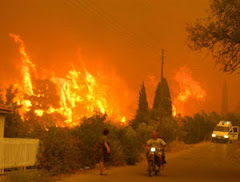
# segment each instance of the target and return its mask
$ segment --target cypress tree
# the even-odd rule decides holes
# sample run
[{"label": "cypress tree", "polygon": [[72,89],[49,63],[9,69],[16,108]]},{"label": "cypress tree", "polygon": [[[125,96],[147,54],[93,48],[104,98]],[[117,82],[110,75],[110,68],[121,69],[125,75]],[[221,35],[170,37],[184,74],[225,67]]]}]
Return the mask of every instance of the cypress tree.
[{"label": "cypress tree", "polygon": [[139,94],[138,108],[135,118],[132,122],[132,127],[136,129],[139,124],[145,122],[143,123],[148,123],[149,119],[150,119],[149,115],[149,111],[147,99],[146,90],[144,84],[145,83],[142,83],[141,88],[139,92]]},{"label": "cypress tree", "polygon": [[152,110],[151,115],[151,119],[156,120],[154,121],[159,121],[161,117],[160,109],[161,101],[161,84],[160,81],[155,92],[155,96]]},{"label": "cypress tree", "polygon": [[143,82],[141,88],[141,89],[139,93],[139,98],[138,109],[137,113],[139,114],[143,113],[148,112],[148,105],[146,92],[145,87]]},{"label": "cypress tree", "polygon": [[153,109],[159,109],[161,100],[161,83],[159,83],[155,92],[155,96],[153,105]]},{"label": "cypress tree", "polygon": [[152,112],[152,118],[156,120],[160,119],[159,118],[167,116],[167,117],[171,117],[172,115],[172,104],[171,97],[167,81],[164,77],[162,82],[158,84],[155,94],[155,95]]},{"label": "cypress tree", "polygon": [[170,92],[167,81],[164,77],[162,85],[163,89],[162,92],[162,96],[161,100],[162,106],[161,105],[162,109],[162,115],[164,116],[171,117],[172,115],[172,102]]}]

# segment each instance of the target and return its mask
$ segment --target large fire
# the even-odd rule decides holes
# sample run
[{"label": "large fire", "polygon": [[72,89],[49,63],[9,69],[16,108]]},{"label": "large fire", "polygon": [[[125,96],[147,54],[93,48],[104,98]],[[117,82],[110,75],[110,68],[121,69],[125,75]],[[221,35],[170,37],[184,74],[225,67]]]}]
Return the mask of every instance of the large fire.
[{"label": "large fire", "polygon": [[22,83],[19,85],[15,84],[15,86],[18,90],[19,91],[18,96],[19,97],[15,98],[18,104],[23,106],[21,111],[20,112],[22,115],[26,110],[27,112],[32,105],[30,101],[24,99],[24,93],[28,95],[33,95],[33,89],[31,77],[31,70],[35,70],[35,66],[30,60],[30,59],[25,50],[25,46],[23,41],[21,40],[19,36],[14,34],[10,34],[9,36],[14,39],[14,40],[19,46],[19,52],[21,56],[22,62],[21,61],[22,67],[21,65]]},{"label": "large fire", "polygon": [[[106,114],[110,117],[112,117],[117,121],[122,122],[126,122],[126,116],[124,112],[120,111],[120,106],[116,105],[117,101],[113,97],[114,93],[108,93],[110,89],[107,89],[106,86],[102,86],[90,72],[85,68],[81,71],[77,71],[74,67],[70,70],[65,78],[55,76],[51,76],[48,78],[56,87],[56,93],[59,97],[59,107],[50,106],[44,109],[42,109],[41,103],[34,103],[40,108],[35,108],[34,112],[37,116],[41,117],[45,114],[56,113],[60,114],[66,118],[63,124],[60,124],[60,126],[73,126],[78,125],[81,118],[85,116],[87,117],[92,116],[95,112],[99,113]],[[37,76],[37,70],[36,66],[32,63],[28,55],[27,55],[24,43],[19,36],[14,34],[10,34],[10,37],[13,38],[16,43],[19,47],[19,52],[21,56],[21,69],[22,81],[14,86],[18,91],[15,101],[23,107],[19,111],[23,118],[24,114],[32,108],[33,104],[29,98],[34,95],[37,98],[44,96],[42,93],[37,93],[33,80],[37,78],[32,77],[33,73]],[[115,102],[111,102],[112,99]],[[47,90],[49,88],[44,88]]]},{"label": "large fire", "polygon": [[[180,67],[180,68],[176,73],[174,76],[174,82],[168,82],[172,85],[168,85],[170,86],[172,103],[172,116],[175,117],[185,115],[191,115],[199,111],[201,108],[202,101],[204,101],[206,96],[206,92],[201,86],[199,82],[194,79],[191,72],[188,68],[184,67]],[[159,82],[159,78],[153,75],[149,75],[146,80],[146,87],[150,97],[149,100],[150,105],[152,105],[154,100],[155,90]]]},{"label": "large fire", "polygon": [[[27,112],[33,110],[36,116],[42,117],[46,114],[52,114],[56,113],[65,117],[64,122],[56,122],[58,126],[74,126],[79,124],[82,117],[89,117],[97,113],[106,114],[114,120],[124,124],[128,118],[131,117],[128,112],[129,108],[133,101],[130,99],[132,95],[128,90],[127,86],[118,80],[120,80],[116,75],[112,76],[103,76],[99,79],[91,74],[86,68],[82,68],[80,72],[72,66],[65,77],[58,77],[53,73],[50,75],[39,75],[39,70],[35,64],[30,59],[26,51],[25,45],[20,36],[13,34],[8,35],[15,41],[19,48],[19,53],[21,57],[21,81],[14,84],[14,88],[18,90],[18,92],[14,100],[17,104],[22,106],[19,110],[19,112],[23,118]],[[205,99],[206,95],[205,91],[196,80],[193,79],[190,71],[186,67],[181,67],[175,76],[175,80],[179,85],[178,89],[175,88],[175,96],[173,99],[173,107],[172,105],[173,116],[177,116],[178,113],[186,114],[186,110],[190,110],[184,106],[191,101],[200,101]],[[36,80],[40,80],[43,78],[49,81],[44,86],[45,91],[49,93],[52,88],[54,90],[54,94],[59,97],[50,98],[53,96],[46,96],[44,92],[41,92],[37,86]],[[58,103],[53,104],[46,104],[49,106],[43,106],[42,101],[44,97],[51,100],[58,100]],[[31,97],[36,97],[37,102],[32,102]],[[107,82],[112,83],[117,82],[115,86],[107,84]],[[112,80],[105,81],[114,76],[114,81]],[[119,92],[121,89],[121,99],[119,96]],[[104,77],[104,81],[100,80]],[[178,90],[178,94],[176,94],[176,90]],[[50,87],[52,83],[54,86]]]},{"label": "large fire", "polygon": [[[206,96],[206,94],[205,90],[201,87],[200,83],[193,79],[193,78],[190,71],[185,67],[181,67],[175,76],[175,80],[179,85],[179,92],[178,94],[173,101],[173,115],[177,115],[177,113],[186,114],[186,108],[189,110],[195,105],[194,102],[195,101],[200,102],[204,100]],[[186,107],[186,106],[185,107],[186,103],[191,107]],[[192,102],[187,102],[190,101]]]}]

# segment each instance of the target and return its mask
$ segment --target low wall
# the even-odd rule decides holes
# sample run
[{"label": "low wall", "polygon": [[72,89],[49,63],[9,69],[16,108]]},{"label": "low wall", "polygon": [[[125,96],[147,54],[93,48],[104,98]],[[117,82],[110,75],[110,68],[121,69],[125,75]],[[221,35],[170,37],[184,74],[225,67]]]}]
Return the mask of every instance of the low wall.
[{"label": "low wall", "polygon": [[39,143],[39,139],[30,139],[10,138],[2,138],[4,139],[0,139],[0,169],[8,168],[21,167],[34,166],[36,162],[36,158],[38,151]]}]

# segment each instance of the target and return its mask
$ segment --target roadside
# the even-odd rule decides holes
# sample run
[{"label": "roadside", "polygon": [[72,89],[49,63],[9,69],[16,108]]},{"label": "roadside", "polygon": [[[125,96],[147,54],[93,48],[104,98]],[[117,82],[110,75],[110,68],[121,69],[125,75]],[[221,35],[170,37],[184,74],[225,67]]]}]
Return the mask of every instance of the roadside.
[{"label": "roadside", "polygon": [[160,175],[151,177],[148,176],[147,168],[147,164],[145,160],[139,163],[135,166],[112,167],[107,170],[108,176],[100,176],[97,169],[81,172],[77,174],[59,177],[57,181],[62,182],[76,182],[80,181],[85,182],[113,182],[111,181],[120,182],[124,181],[127,182],[133,181],[144,182],[148,181],[156,182],[160,181],[169,182],[174,182],[178,181],[183,182],[192,182],[190,181],[200,182],[204,181],[207,182],[225,182],[223,181],[239,182],[240,174],[240,169],[238,165],[231,164],[226,156],[228,155],[227,150],[229,144],[221,143],[213,143],[208,142],[194,145],[192,147],[182,151],[174,153],[168,153],[168,162],[163,171],[161,171]]},{"label": "roadside", "polygon": [[[54,177],[50,177],[42,172],[37,170],[29,171],[19,171],[11,173],[9,173],[0,177],[0,182],[20,182],[24,181],[29,182],[36,181],[41,181],[45,182],[52,181],[75,181],[80,175],[84,182],[84,179],[92,178],[98,178],[99,174],[99,169],[98,165],[93,169],[84,169],[80,170],[73,174],[65,174]],[[204,142],[197,144],[193,144],[191,145],[180,142],[175,141],[170,144],[169,145],[166,149],[166,159],[167,161],[173,158],[180,156],[186,152],[186,151],[191,150],[196,147],[204,145],[210,142]],[[123,166],[113,166],[107,167],[106,172],[110,175],[118,175],[126,173],[126,171],[135,171],[136,173],[135,168],[137,168],[140,174],[141,173],[146,171],[146,164],[145,155],[144,152],[141,158],[142,160],[134,166],[125,165]]]},{"label": "roadside", "polygon": [[[195,147],[203,145],[210,142],[203,142],[196,144],[186,144],[182,142],[179,142],[175,141],[168,145],[168,146],[166,149],[166,160],[176,157],[179,155],[181,155],[188,150],[190,150]],[[74,174],[66,174],[55,177],[53,179],[57,181],[66,181],[64,180],[74,181],[79,177],[77,176],[81,175],[84,177],[82,179],[84,180],[86,176],[86,179],[92,176],[94,177],[99,176],[99,171],[98,164],[95,169],[81,170],[79,171]],[[140,168],[141,168],[140,172],[145,171],[147,172],[146,168],[145,164],[146,165],[145,153],[143,153],[141,157],[142,160],[135,165],[131,166],[132,165],[117,166],[113,166],[107,167],[106,172],[110,175],[121,173],[121,171],[130,171],[134,169],[135,167]]]},{"label": "roadside", "polygon": [[234,142],[230,144],[227,145],[227,152],[229,155],[228,154],[229,159],[232,163],[239,164],[240,164],[240,143],[239,141],[235,141],[237,142]]},{"label": "roadside", "polygon": [[0,182],[53,182],[53,179],[46,173],[40,170],[34,170],[30,169],[30,170],[23,171],[25,170],[19,170],[5,173],[1,175],[0,176]]}]

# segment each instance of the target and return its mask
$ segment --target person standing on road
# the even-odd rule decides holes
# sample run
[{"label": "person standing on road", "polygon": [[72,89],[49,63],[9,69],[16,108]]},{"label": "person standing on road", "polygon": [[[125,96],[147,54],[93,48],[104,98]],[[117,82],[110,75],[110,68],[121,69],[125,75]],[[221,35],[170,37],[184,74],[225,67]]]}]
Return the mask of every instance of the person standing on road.
[{"label": "person standing on road", "polygon": [[110,149],[108,141],[108,138],[109,130],[105,128],[103,131],[103,134],[98,144],[99,145],[98,148],[99,148],[98,151],[99,161],[100,171],[100,175],[107,175],[104,172],[104,164],[106,161],[107,163],[109,159]]}]

